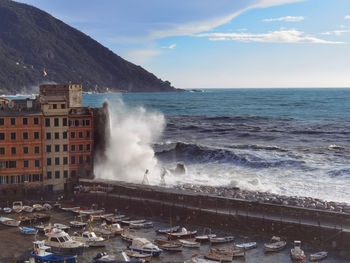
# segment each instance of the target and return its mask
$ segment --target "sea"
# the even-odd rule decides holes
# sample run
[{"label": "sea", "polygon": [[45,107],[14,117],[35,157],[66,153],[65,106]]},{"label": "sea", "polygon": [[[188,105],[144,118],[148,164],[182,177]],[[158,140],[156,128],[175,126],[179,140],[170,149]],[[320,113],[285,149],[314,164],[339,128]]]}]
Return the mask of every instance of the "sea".
[{"label": "sea", "polygon": [[350,89],[334,88],[284,88],[250,89],[207,89],[200,92],[146,93],[83,94],[83,106],[99,107],[107,100],[111,108],[121,102],[129,109],[142,108],[145,112],[164,116],[165,124],[159,136],[152,141],[154,155],[160,165],[172,170],[180,162],[186,166],[186,174],[166,177],[165,181],[171,184],[194,184],[236,187],[247,190],[269,192],[282,195],[311,197],[331,201],[350,202]]}]

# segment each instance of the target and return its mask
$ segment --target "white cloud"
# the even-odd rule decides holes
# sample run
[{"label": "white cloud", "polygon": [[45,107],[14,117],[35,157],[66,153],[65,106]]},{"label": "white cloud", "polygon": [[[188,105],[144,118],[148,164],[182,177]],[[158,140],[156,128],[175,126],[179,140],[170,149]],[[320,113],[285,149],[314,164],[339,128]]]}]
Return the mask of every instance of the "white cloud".
[{"label": "white cloud", "polygon": [[350,15],[347,15],[343,18],[346,20],[350,20]]},{"label": "white cloud", "polygon": [[172,44],[168,47],[170,49],[174,49],[176,46],[176,44]]},{"label": "white cloud", "polygon": [[309,35],[305,35],[303,32],[293,29],[286,30],[272,31],[265,33],[260,33],[256,34],[252,33],[206,33],[195,35],[198,37],[206,37],[212,41],[222,41],[226,40],[245,42],[255,42],[278,43],[308,43],[331,44],[342,44],[343,42],[328,41],[314,37]]},{"label": "white cloud", "polygon": [[339,27],[343,29],[337,30],[329,31],[321,33],[321,35],[329,35],[340,36],[342,35],[350,32],[350,27],[348,26],[341,25],[341,26]]},{"label": "white cloud", "polygon": [[282,22],[299,22],[304,20],[304,17],[302,16],[286,16],[284,17],[275,18],[263,19],[264,22],[284,21]]},{"label": "white cloud", "polygon": [[153,57],[160,54],[160,52],[156,50],[150,49],[133,49],[135,50],[130,50],[126,52],[123,56],[126,59],[136,64],[142,64],[147,62]]}]

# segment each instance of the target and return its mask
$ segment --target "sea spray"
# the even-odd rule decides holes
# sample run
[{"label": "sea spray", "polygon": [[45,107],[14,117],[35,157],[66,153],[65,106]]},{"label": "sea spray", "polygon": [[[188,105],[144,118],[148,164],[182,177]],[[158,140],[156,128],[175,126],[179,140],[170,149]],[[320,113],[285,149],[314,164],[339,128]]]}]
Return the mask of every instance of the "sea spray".
[{"label": "sea spray", "polygon": [[160,137],[165,127],[165,119],[162,114],[155,112],[148,112],[142,107],[133,108],[129,107],[120,99],[109,103],[109,130],[107,133],[107,140],[106,150],[104,158],[96,159],[94,171],[96,178],[112,180],[118,180],[139,183],[143,181],[146,170],[149,171],[147,176],[150,184],[159,184],[161,177],[161,172],[151,144]]}]

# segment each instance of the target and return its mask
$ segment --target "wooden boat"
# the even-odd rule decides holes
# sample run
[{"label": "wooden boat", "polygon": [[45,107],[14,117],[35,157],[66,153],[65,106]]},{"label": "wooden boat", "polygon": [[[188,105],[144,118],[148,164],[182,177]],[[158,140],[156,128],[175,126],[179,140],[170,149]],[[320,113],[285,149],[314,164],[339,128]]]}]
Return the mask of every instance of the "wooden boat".
[{"label": "wooden boat", "polygon": [[114,215],[110,216],[102,216],[101,219],[102,219],[109,223],[118,223],[122,221],[123,220],[127,220],[131,219],[127,217],[124,215]]},{"label": "wooden boat", "polygon": [[232,256],[228,254],[219,254],[211,252],[206,252],[205,254],[204,252],[204,256],[207,260],[208,259],[221,262],[232,262]]},{"label": "wooden boat", "polygon": [[188,231],[186,228],[182,228],[180,232],[171,233],[167,233],[168,237],[169,240],[176,239],[182,239],[191,238],[195,237],[195,236],[197,232],[198,231]]},{"label": "wooden boat", "polygon": [[158,256],[161,254],[162,250],[157,246],[152,243],[148,240],[144,238],[140,238],[136,237],[138,238],[133,238],[132,244],[127,248],[129,250],[138,252],[142,254],[149,254],[153,256]]},{"label": "wooden boat", "polygon": [[206,242],[210,240],[210,238],[215,238],[216,236],[216,234],[210,234],[206,235],[196,236],[195,239],[197,242]]},{"label": "wooden boat", "polygon": [[100,237],[97,237],[95,233],[94,232],[86,231],[82,233],[81,236],[75,235],[77,236],[72,236],[72,239],[83,243],[87,246],[90,247],[104,247],[106,242],[104,238]]},{"label": "wooden boat", "polygon": [[64,231],[60,230],[56,228],[54,228],[46,234],[47,238],[44,243],[46,246],[50,246],[52,252],[57,253],[76,255],[77,254],[82,254],[84,249],[84,244],[81,242],[72,240],[72,238]]},{"label": "wooden boat", "polygon": [[121,234],[121,239],[127,242],[132,242],[135,237],[136,239],[136,236],[126,232],[125,232]]},{"label": "wooden boat", "polygon": [[292,260],[301,261],[303,261],[306,257],[304,252],[301,248],[301,241],[296,240],[295,242],[294,240],[294,246],[291,250],[290,252]]},{"label": "wooden boat", "polygon": [[12,211],[17,212],[15,213],[19,213],[22,212],[23,208],[23,204],[22,201],[15,201],[14,203],[13,201]]},{"label": "wooden boat", "polygon": [[53,227],[58,229],[61,230],[65,231],[67,232],[70,228],[69,226],[62,224],[58,223],[54,223],[53,226]]},{"label": "wooden boat", "polygon": [[87,224],[87,223],[79,221],[70,221],[69,224],[70,222],[70,227],[73,228],[84,228]]},{"label": "wooden boat", "polygon": [[176,252],[181,252],[183,247],[181,243],[172,241],[169,241],[157,239],[155,241],[154,239],[154,244],[155,244],[160,248],[164,250]]},{"label": "wooden boat", "polygon": [[166,234],[171,233],[178,232],[180,228],[180,226],[175,226],[170,228],[164,229],[160,229],[156,230],[157,233],[162,234]]},{"label": "wooden boat", "polygon": [[21,221],[10,218],[4,217],[0,217],[0,222],[5,225],[7,226],[18,227],[20,225]]},{"label": "wooden boat", "polygon": [[104,213],[104,209],[96,210],[91,209],[89,210],[81,210],[80,209],[79,214],[86,215],[93,215],[100,214]]},{"label": "wooden boat", "polygon": [[216,254],[227,254],[233,257],[245,257],[245,251],[244,249],[229,247],[225,247],[227,248],[211,248],[210,251]]},{"label": "wooden boat", "polygon": [[29,235],[30,234],[36,234],[37,232],[37,230],[33,228],[21,227],[19,227],[19,228],[21,232],[21,233]]},{"label": "wooden boat", "polygon": [[279,238],[274,236],[269,243],[265,243],[264,246],[265,252],[274,252],[282,250],[285,248],[287,243]]},{"label": "wooden boat", "polygon": [[146,220],[140,219],[142,220],[122,220],[120,223],[125,225],[136,224],[144,223]]},{"label": "wooden boat", "polygon": [[6,207],[3,208],[4,213],[7,213],[8,214],[12,212],[12,208]]},{"label": "wooden boat", "polygon": [[76,263],[76,255],[63,257],[64,256],[57,256],[49,251],[51,248],[47,246],[44,245],[44,241],[35,241],[34,244],[34,249],[31,253],[31,257],[34,258],[34,262],[37,263]]},{"label": "wooden boat", "polygon": [[131,258],[139,259],[144,261],[146,262],[150,262],[152,258],[152,255],[146,254],[142,254],[138,252],[134,251],[126,250],[125,253]]},{"label": "wooden boat", "polygon": [[235,247],[246,250],[249,250],[257,247],[257,243],[255,242],[249,242],[245,243],[235,244]]},{"label": "wooden boat", "polygon": [[124,230],[118,223],[114,224],[113,224],[108,227],[108,229],[114,233],[116,235],[121,235]]},{"label": "wooden boat", "polygon": [[130,223],[129,226],[132,230],[133,229],[149,228],[151,228],[153,227],[153,222],[145,222],[143,223]]},{"label": "wooden boat", "polygon": [[309,256],[310,261],[319,261],[324,259],[327,258],[328,254],[328,252],[324,251],[319,251],[321,252],[314,253]]},{"label": "wooden boat", "polygon": [[43,211],[44,209],[42,205],[38,204],[34,204],[33,206],[34,210],[40,212],[38,211]]},{"label": "wooden boat", "polygon": [[228,243],[234,241],[234,237],[232,236],[228,236],[224,237],[213,237],[209,238],[210,243],[213,245],[217,244]]},{"label": "wooden boat", "polygon": [[198,257],[198,255],[194,255],[196,256],[192,256],[191,259],[183,261],[185,262],[183,263],[215,263],[218,261],[215,261],[203,258]]},{"label": "wooden boat", "polygon": [[23,211],[28,213],[32,213],[34,210],[34,208],[30,206],[23,206]]},{"label": "wooden boat", "polygon": [[114,215],[110,213],[109,214],[101,213],[99,214],[94,214],[90,215],[90,218],[95,221],[100,220],[103,218],[101,217],[106,217]]},{"label": "wooden boat", "polygon": [[200,243],[192,240],[188,240],[181,239],[177,240],[185,247],[192,248],[198,248],[200,247]]},{"label": "wooden boat", "polygon": [[130,259],[126,252],[122,252],[122,259],[120,259],[120,256],[113,255],[109,255],[105,252],[100,252],[92,259],[94,260],[90,262],[93,263],[134,263],[143,263],[144,261],[144,260],[133,258],[134,259]]}]

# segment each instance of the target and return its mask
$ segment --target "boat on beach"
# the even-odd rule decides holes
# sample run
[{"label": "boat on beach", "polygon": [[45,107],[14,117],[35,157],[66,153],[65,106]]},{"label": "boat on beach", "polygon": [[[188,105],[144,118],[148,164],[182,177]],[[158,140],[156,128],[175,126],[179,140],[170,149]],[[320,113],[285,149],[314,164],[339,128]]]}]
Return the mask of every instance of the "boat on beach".
[{"label": "boat on beach", "polygon": [[68,232],[68,231],[70,228],[69,226],[59,223],[55,223],[54,222],[53,227],[58,229],[61,230]]},{"label": "boat on beach", "polygon": [[12,212],[12,208],[8,207],[4,207],[3,209],[4,213],[7,213],[8,214]]},{"label": "boat on beach", "polygon": [[257,243],[255,242],[246,242],[248,243],[243,243],[235,244],[235,248],[236,247],[240,249],[248,250],[253,249],[257,247]]},{"label": "boat on beach", "polygon": [[153,226],[153,222],[145,222],[141,223],[130,223],[129,228],[134,229],[148,228],[152,228]]},{"label": "boat on beach", "polygon": [[32,234],[32,235],[37,233],[37,230],[35,228],[19,227],[21,233],[29,235]]},{"label": "boat on beach", "polygon": [[20,220],[16,220],[11,218],[4,217],[0,217],[0,222],[5,225],[8,226],[14,227],[18,227],[21,223],[21,221]]},{"label": "boat on beach", "polygon": [[198,257],[198,256],[196,253],[195,255],[190,258],[192,259],[186,260],[185,259],[184,263],[215,263],[218,261],[215,261],[203,258]]},{"label": "boat on beach", "polygon": [[69,224],[70,222],[70,227],[73,228],[84,228],[87,224],[86,222],[76,221],[70,221]]},{"label": "boat on beach", "polygon": [[140,220],[123,220],[120,222],[121,224],[129,226],[131,224],[140,224],[145,222],[147,220],[142,219]]},{"label": "boat on beach", "polygon": [[273,236],[270,242],[264,244],[264,248],[265,252],[274,252],[283,250],[286,246],[287,242],[283,240],[280,239],[280,237],[277,237]]},{"label": "boat on beach", "polygon": [[154,244],[155,244],[160,248],[164,250],[175,252],[181,252],[182,250],[183,245],[179,242],[170,241],[157,239],[155,241],[154,239]]},{"label": "boat on beach", "polygon": [[209,251],[209,252],[204,253],[204,257],[207,259],[221,262],[232,262],[232,256],[228,254],[220,254]]},{"label": "boat on beach", "polygon": [[134,263],[140,263],[144,262],[143,260],[139,259],[134,259],[136,258],[130,259],[129,256],[126,254],[128,253],[123,252],[121,253],[121,257],[119,256],[113,255],[109,255],[105,252],[99,252],[93,259],[90,263],[127,263],[125,262]]},{"label": "boat on beach", "polygon": [[178,232],[180,228],[180,226],[175,226],[170,228],[164,229],[160,229],[156,230],[157,233],[162,234],[166,234],[171,233]]},{"label": "boat on beach", "polygon": [[34,210],[34,208],[30,206],[23,206],[23,211],[27,213],[32,213]]},{"label": "boat on beach", "polygon": [[216,254],[225,254],[229,255],[233,257],[245,257],[245,250],[243,249],[231,247],[225,247],[223,248],[211,248],[210,251]]},{"label": "boat on beach", "polygon": [[295,240],[294,242],[294,246],[291,250],[290,252],[292,260],[300,261],[304,261],[306,257],[304,252],[301,248],[301,241]]},{"label": "boat on beach", "polygon": [[35,263],[76,263],[76,255],[66,257],[60,256],[56,256],[54,253],[50,252],[51,247],[45,245],[43,241],[34,241],[34,249],[31,253],[31,257],[33,258]]},{"label": "boat on beach", "polygon": [[143,263],[143,261],[147,262],[151,262],[152,256],[153,255],[146,254],[142,254],[138,252],[134,251],[126,250],[125,252],[128,256],[129,257],[134,259],[138,259],[142,261]]},{"label": "boat on beach", "polygon": [[34,204],[33,207],[35,211],[39,212],[44,210],[43,206],[40,204]]},{"label": "boat on beach", "polygon": [[96,235],[94,232],[86,231],[79,235],[76,232],[76,235],[72,236],[72,238],[74,241],[78,241],[84,243],[86,246],[91,247],[104,247],[106,243],[105,239],[101,237],[96,236]]},{"label": "boat on beach", "polygon": [[50,204],[47,203],[43,204],[43,209],[47,211],[52,210],[52,208],[53,208]]},{"label": "boat on beach", "polygon": [[72,240],[72,238],[64,231],[60,230],[56,228],[53,228],[46,234],[47,238],[45,241],[45,246],[50,246],[52,251],[56,253],[67,254],[73,255],[82,254],[82,253],[84,249],[84,244],[81,242]]},{"label": "boat on beach", "polygon": [[167,232],[168,238],[169,240],[176,239],[181,239],[192,238],[196,236],[197,231],[189,231],[185,228],[182,228],[180,232],[168,233]]},{"label": "boat on beach", "polygon": [[19,213],[22,212],[23,208],[23,204],[22,201],[15,201],[14,203],[13,201],[12,211],[17,212],[15,213]]},{"label": "boat on beach", "polygon": [[134,238],[131,245],[127,248],[129,250],[138,252],[142,254],[149,254],[153,256],[158,256],[161,254],[162,250],[157,246],[152,243],[148,240],[144,238]]},{"label": "boat on beach", "polygon": [[133,240],[133,239],[137,238],[136,236],[131,234],[127,232],[125,232],[121,234],[121,239],[127,242],[132,242]]},{"label": "boat on beach", "polygon": [[200,247],[200,243],[193,240],[191,240],[179,239],[178,241],[184,246],[182,247],[193,248],[198,248]]},{"label": "boat on beach", "polygon": [[228,243],[234,241],[234,237],[232,236],[228,236],[224,237],[213,237],[209,238],[209,240],[212,245],[219,244]]},{"label": "boat on beach", "polygon": [[310,261],[319,261],[324,259],[327,258],[328,254],[328,252],[324,251],[319,251],[321,252],[317,252],[310,255],[309,258]]},{"label": "boat on beach", "polygon": [[209,234],[207,235],[196,236],[195,239],[195,240],[199,242],[207,242],[211,239],[209,238],[215,238],[216,236],[216,234]]}]

